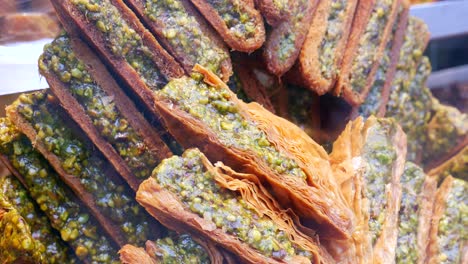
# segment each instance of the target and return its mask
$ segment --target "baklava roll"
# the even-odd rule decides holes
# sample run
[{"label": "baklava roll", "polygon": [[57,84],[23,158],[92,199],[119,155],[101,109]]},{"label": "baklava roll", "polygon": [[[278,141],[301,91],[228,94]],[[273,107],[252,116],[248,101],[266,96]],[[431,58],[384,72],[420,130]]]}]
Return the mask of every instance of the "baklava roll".
[{"label": "baklava roll", "polygon": [[346,46],[341,65],[339,77],[335,86],[334,94],[342,96],[350,104],[354,106],[360,105],[366,97],[374,80],[376,71],[394,24],[400,5],[404,5],[405,9],[409,7],[405,0],[372,0],[370,1],[359,1],[357,6],[355,15],[352,24],[348,42]]},{"label": "baklava roll", "polygon": [[267,69],[273,74],[277,76],[283,76],[293,65],[298,57],[307,35],[318,1],[316,0],[290,0],[288,4],[289,13],[285,21],[276,26],[271,28],[267,35],[267,39],[263,48],[263,56]]},{"label": "baklava roll", "polygon": [[468,185],[466,181],[447,176],[439,188],[435,200],[431,224],[429,244],[425,263],[433,264],[437,263],[439,264],[458,263],[460,264],[468,262],[468,231],[466,227],[468,226]]},{"label": "baklava roll", "polygon": [[[0,119],[0,158],[21,182],[27,187],[31,197],[48,218],[39,220],[42,225],[50,221],[50,225],[60,233],[60,237],[73,249],[77,258],[84,263],[119,263],[117,254],[118,248],[109,237],[105,235],[105,231],[82,203],[60,179],[58,175],[40,153],[35,150],[27,137],[21,134],[8,119]],[[47,248],[54,249],[53,243],[48,242]],[[53,254],[58,255],[59,250],[54,250]],[[57,263],[69,263],[66,261],[60,261]],[[54,260],[53,256],[47,259]]]},{"label": "baklava roll", "polygon": [[11,105],[7,109],[7,113],[12,121],[33,143],[36,149],[47,159],[63,180],[75,193],[82,201],[119,246],[129,243],[138,244],[159,236],[160,227],[133,198],[134,194],[130,191],[119,175],[114,171],[108,162],[101,154],[94,150],[94,147],[75,123],[65,121],[63,110],[56,103],[56,98],[43,90],[35,93],[23,94]]},{"label": "baklava roll", "polygon": [[39,60],[39,69],[42,75],[45,76],[52,90],[59,100],[64,109],[89,137],[91,140],[123,177],[135,192],[138,188],[139,184],[150,175],[153,168],[164,158],[171,156],[171,152],[152,126],[147,122],[131,100],[124,93],[100,61],[86,45],[78,39],[62,34],[51,43],[45,46],[44,51]]},{"label": "baklava roll", "polygon": [[36,263],[75,263],[77,260],[70,249],[52,228],[49,221],[39,209],[33,201],[26,190],[18,180],[10,176],[0,176],[0,258],[3,263],[22,263],[21,261]]},{"label": "baklava roll", "polygon": [[372,115],[382,117],[378,115],[381,108],[386,105],[389,96],[384,96],[384,87],[389,86],[395,77],[395,75],[397,68],[397,64],[400,57],[400,50],[403,44],[407,27],[409,15],[408,9],[400,5],[397,18],[393,25],[392,32],[388,40],[378,66],[372,86],[370,88],[369,92],[364,101],[360,106],[354,107],[352,116],[360,115],[366,118]]},{"label": "baklava roll", "polygon": [[[389,119],[377,119],[371,116],[365,123],[361,117],[349,123],[344,131],[334,143],[330,158],[335,176],[341,187],[350,208],[354,210],[357,226],[351,240],[355,247],[356,253],[350,252],[348,254],[356,257],[358,262],[369,263],[394,263],[398,232],[398,215],[402,190],[400,179],[404,171],[406,148],[406,137],[400,127],[393,121]],[[341,260],[340,250],[334,250],[338,252],[336,259]],[[328,246],[333,248],[338,246],[332,243]]]},{"label": "baklava roll", "polygon": [[254,2],[253,0],[227,0],[223,1],[211,0],[190,0],[197,8],[198,10],[218,33],[224,41],[231,49],[244,52],[253,52],[262,46],[265,40],[265,28],[263,23],[263,19],[259,11],[255,9]]},{"label": "baklava roll", "polygon": [[396,72],[391,82],[385,83],[382,93],[382,101],[387,103],[381,104],[377,115],[381,117],[386,116],[390,117],[398,113],[401,108],[399,96],[401,91],[406,92],[409,90],[409,86],[415,75],[418,70],[418,65],[426,68],[420,68],[421,76],[423,78],[428,78],[423,76],[430,72],[430,63],[428,68],[426,67],[427,63],[425,62],[420,63],[423,59],[423,53],[429,40],[430,34],[426,24],[420,19],[413,17],[409,17],[405,35],[403,43],[399,52]]},{"label": "baklava roll", "polygon": [[141,23],[134,13],[120,0],[51,0],[62,24],[69,34],[83,36],[87,41],[120,79],[128,86],[132,88],[136,95],[149,111],[154,110],[152,100],[152,91],[160,89],[172,78],[179,77],[185,73],[182,68],[176,61],[157,41],[154,37]]},{"label": "baklava roll", "polygon": [[197,63],[211,70],[223,79],[223,81],[228,81],[232,73],[232,66],[229,51],[221,38],[213,30],[195,9],[188,0],[163,1],[151,0],[124,0],[135,11],[170,54],[179,62],[184,69],[186,73],[190,74],[193,67]]},{"label": "baklava roll", "polygon": [[145,249],[136,247],[132,245],[125,245],[119,252],[121,260],[123,264],[156,263],[168,264],[173,263],[189,263],[212,264],[223,264],[223,254],[212,243],[200,238],[195,238],[187,234],[182,234],[178,235],[172,232],[167,236],[154,241],[147,241],[146,244]]},{"label": "baklava roll", "polygon": [[339,74],[340,66],[342,61],[349,35],[357,3],[357,0],[323,0],[319,2],[311,23],[307,36],[301,49],[300,54],[293,69],[287,75],[288,80],[296,84],[307,88],[321,95],[331,90]]},{"label": "baklava roll", "polygon": [[254,175],[236,173],[221,163],[212,165],[204,155],[197,149],[189,149],[181,156],[174,156],[163,161],[154,171],[152,177],[143,182],[137,194],[137,199],[152,215],[163,223],[169,222],[170,226],[177,226],[179,230],[193,234],[198,234],[236,254],[242,261],[250,263],[328,263],[327,256],[319,246],[318,242],[298,231],[292,220],[285,211],[280,211],[276,202],[259,183]]},{"label": "baklava roll", "polygon": [[173,80],[165,87],[155,93],[155,104],[171,134],[186,148],[199,147],[210,159],[222,161],[236,170],[253,174],[269,185],[284,207],[294,209],[304,222],[317,228],[320,234],[343,238],[349,236],[353,227],[350,210],[345,206],[336,184],[333,180],[327,154],[323,148],[311,139],[302,130],[286,120],[276,116],[259,105],[254,103],[246,104],[239,100],[219,78],[201,67],[195,69],[204,75],[205,81],[186,77]]}]

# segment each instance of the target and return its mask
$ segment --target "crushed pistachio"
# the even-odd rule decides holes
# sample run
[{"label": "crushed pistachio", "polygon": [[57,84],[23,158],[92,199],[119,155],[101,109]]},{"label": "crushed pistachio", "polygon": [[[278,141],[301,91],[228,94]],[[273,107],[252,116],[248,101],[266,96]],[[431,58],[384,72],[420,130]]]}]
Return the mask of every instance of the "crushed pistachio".
[{"label": "crushed pistachio", "polygon": [[239,106],[233,101],[229,99],[231,95],[227,89],[214,87],[187,77],[175,79],[170,82],[161,90],[156,93],[170,101],[181,109],[202,122],[216,133],[220,141],[227,146],[233,146],[245,150],[253,151],[261,158],[275,171],[279,174],[291,176],[301,179],[305,184],[306,175],[296,162],[279,151],[267,138],[266,134],[258,128],[253,121],[245,119],[239,112]]},{"label": "crushed pistachio", "polygon": [[71,0],[72,3],[81,11],[88,21],[93,22],[102,33],[106,42],[105,46],[116,56],[124,58],[131,67],[139,74],[142,79],[151,90],[156,90],[161,88],[167,81],[161,73],[152,58],[153,53],[150,48],[144,45],[141,37],[129,23],[123,19],[121,14],[117,7],[112,4],[110,0]]},{"label": "crushed pistachio", "polygon": [[[69,244],[74,250],[76,256],[81,260],[93,263],[119,263],[116,256],[118,250],[114,245],[110,244],[109,239],[103,235],[95,219],[85,210],[81,204],[76,202],[76,198],[71,198],[74,196],[65,184],[61,181],[59,177],[44,158],[32,147],[31,143],[25,136],[20,134],[10,122],[4,119],[0,119],[0,153],[6,156],[14,167],[23,177],[29,188],[30,195],[35,201],[48,218],[52,227],[59,231],[61,238]],[[47,249],[52,249],[53,244],[49,243]],[[69,263],[66,260],[58,263]],[[48,220],[41,220],[43,224]]]},{"label": "crushed pistachio", "polygon": [[400,18],[402,12],[402,8],[401,6],[397,17],[392,28],[392,33],[389,38],[382,56],[379,62],[379,65],[376,72],[374,81],[364,102],[360,106],[358,111],[361,116],[366,117],[377,114],[380,106],[383,86],[385,85],[386,81],[386,77],[387,71],[390,65],[391,59],[391,54],[393,47],[394,38],[399,26]]},{"label": "crushed pistachio", "polygon": [[168,264],[177,264],[181,263],[198,264],[207,264],[211,263],[210,258],[208,254],[204,248],[196,242],[193,239],[190,235],[186,234],[177,235],[172,232],[169,236],[162,238],[152,242],[154,251],[148,251],[148,247],[147,250],[149,255],[161,263]]},{"label": "crushed pistachio", "polygon": [[372,245],[380,235],[386,215],[386,203],[387,198],[385,190],[385,186],[391,181],[393,168],[397,155],[391,136],[394,132],[395,124],[390,120],[381,119],[367,130],[367,137],[363,149],[362,156],[365,161],[365,168],[364,177],[366,184],[365,194],[369,201],[370,212],[369,227],[372,239]]},{"label": "crushed pistachio", "polygon": [[297,46],[296,39],[299,37],[297,33],[301,31],[302,28],[309,25],[304,25],[304,19],[306,19],[306,14],[309,10],[309,6],[311,3],[307,0],[298,0],[289,2],[290,15],[284,26],[280,26],[281,28],[281,35],[279,38],[279,42],[276,47],[272,48],[276,51],[274,53],[280,62],[285,62],[297,53]]},{"label": "crushed pistachio", "polygon": [[224,61],[230,57],[229,53],[212,40],[202,29],[202,27],[194,16],[189,13],[181,0],[146,0],[144,13],[151,19],[156,22],[161,29],[165,38],[177,55],[176,57],[182,57],[190,63],[192,68],[197,63],[207,68],[219,76],[222,76],[221,67]]},{"label": "crushed pistachio", "polygon": [[89,72],[84,62],[78,59],[72,49],[69,37],[65,35],[57,37],[51,44],[44,46],[44,52],[39,60],[40,66],[42,71],[50,71],[54,73],[62,80],[65,74],[69,73],[73,76],[66,82],[62,84],[66,87],[73,97],[77,100],[102,136],[110,143],[126,163],[134,175],[141,179],[147,178],[151,174],[151,170],[157,165],[158,161],[157,156],[148,147],[141,136],[135,131],[129,122],[122,114],[115,104],[112,94],[108,94],[104,89],[99,86]]},{"label": "crushed pistachio", "polygon": [[[4,210],[0,207],[0,258],[3,263],[20,263],[25,262],[42,263],[46,260],[45,253],[45,246],[39,241],[33,238],[30,228],[25,219],[14,209]],[[2,198],[0,194],[0,199]]]},{"label": "crushed pistachio", "polygon": [[427,141],[425,133],[431,113],[432,104],[431,100],[432,96],[429,90],[424,84],[431,71],[430,62],[426,57],[422,57],[422,49],[424,45],[421,39],[416,37],[418,34],[418,21],[410,17],[405,39],[401,48],[395,76],[390,88],[390,93],[388,102],[386,106],[386,117],[392,117],[398,121],[407,135],[408,141],[408,152],[407,159],[410,161],[417,161],[417,157],[423,142]]},{"label": "crushed pistachio", "polygon": [[230,0],[207,0],[206,2],[211,5],[212,8],[217,11],[218,14],[224,22],[230,33],[237,38],[245,39],[249,39],[255,37],[256,29],[256,24],[255,17],[252,17],[246,10],[247,6],[244,2],[240,1]]},{"label": "crushed pistachio", "polygon": [[[11,176],[9,176],[0,178],[0,208],[12,210],[15,210],[18,216],[13,218],[20,224],[25,221],[24,225],[29,227],[33,241],[29,243],[34,247],[36,252],[32,255],[41,255],[42,261],[47,260],[47,263],[71,263],[77,261],[71,252],[71,255],[68,248],[52,228],[49,221],[32,200],[27,191],[21,184],[19,181]],[[4,129],[0,128],[0,132]],[[0,139],[0,144],[3,142]],[[21,240],[15,242],[21,242]],[[9,204],[9,206],[4,205]]]},{"label": "crushed pistachio", "polygon": [[444,213],[438,224],[438,240],[439,254],[438,258],[441,264],[456,263],[461,263],[462,252],[462,248],[468,239],[468,231],[466,227],[468,226],[468,183],[459,179],[454,179],[452,187],[446,198],[446,208]]},{"label": "crushed pistachio", "polygon": [[163,161],[154,171],[152,176],[162,187],[176,195],[180,200],[186,209],[198,215],[206,220],[211,221],[219,228],[227,233],[236,237],[241,241],[264,254],[265,256],[284,260],[302,250],[293,243],[285,232],[279,228],[275,222],[265,215],[261,215],[248,204],[245,201],[239,193],[222,188],[214,179],[214,175],[206,169],[202,161],[202,153],[197,149],[191,149],[184,152],[183,157],[175,156]]},{"label": "crushed pistachio", "polygon": [[86,143],[74,134],[74,130],[69,127],[61,117],[61,109],[49,102],[52,97],[44,91],[28,94],[22,94],[14,104],[16,110],[36,131],[36,140],[44,144],[48,151],[56,155],[60,162],[62,168],[67,174],[72,175],[78,179],[86,191],[94,195],[96,205],[107,218],[118,226],[128,243],[137,244],[142,243],[149,239],[151,234],[151,220],[142,207],[137,204],[127,186],[111,179],[106,173],[111,165],[99,154],[90,149]]},{"label": "crushed pistachio", "polygon": [[339,70],[335,62],[335,52],[340,39],[342,37],[344,28],[343,25],[345,18],[345,13],[347,6],[348,2],[345,0],[332,0],[330,4],[330,9],[329,14],[327,20],[327,25],[325,33],[323,38],[319,47],[319,60],[321,72],[323,77],[327,79],[331,79],[338,74]]},{"label": "crushed pistachio", "polygon": [[417,235],[420,200],[418,196],[422,190],[422,187],[426,176],[423,170],[418,166],[410,162],[406,162],[404,172],[401,177],[402,193],[399,215],[399,219],[398,234],[396,250],[396,263],[418,263]]},{"label": "crushed pistachio", "polygon": [[374,6],[365,30],[359,41],[358,48],[356,52],[357,56],[353,59],[350,77],[350,84],[353,91],[357,93],[361,93],[365,87],[370,72],[377,59],[377,50],[382,41],[384,30],[388,22],[393,0],[377,0]]}]

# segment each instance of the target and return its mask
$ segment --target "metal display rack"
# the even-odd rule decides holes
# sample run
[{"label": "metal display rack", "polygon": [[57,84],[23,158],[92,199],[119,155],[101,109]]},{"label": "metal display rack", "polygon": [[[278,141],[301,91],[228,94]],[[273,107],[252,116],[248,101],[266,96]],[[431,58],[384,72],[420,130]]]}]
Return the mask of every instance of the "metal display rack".
[{"label": "metal display rack", "polygon": [[[451,38],[459,38],[463,43],[459,43],[468,50],[468,0],[460,0],[458,1],[447,1],[423,4],[415,5],[411,7],[410,14],[424,20],[427,24],[431,34],[431,41],[435,42]],[[457,82],[468,82],[468,60],[462,65],[457,65],[457,66],[434,71],[429,78],[427,84],[431,89],[442,87],[446,84]],[[432,60],[436,60],[437,49],[428,53]]]}]

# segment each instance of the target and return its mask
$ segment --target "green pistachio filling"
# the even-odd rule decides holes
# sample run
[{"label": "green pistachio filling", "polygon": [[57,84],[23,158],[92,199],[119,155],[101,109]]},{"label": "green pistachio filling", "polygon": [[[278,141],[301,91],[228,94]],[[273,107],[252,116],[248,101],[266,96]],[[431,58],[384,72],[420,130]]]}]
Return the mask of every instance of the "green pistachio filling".
[{"label": "green pistachio filling", "polygon": [[468,231],[466,227],[468,226],[468,186],[467,182],[458,179],[454,179],[452,187],[447,196],[445,212],[439,222],[438,231],[438,246],[440,251],[438,257],[439,263],[443,264],[454,263],[461,263],[462,249],[463,245],[468,241]]},{"label": "green pistachio filling", "polygon": [[435,157],[441,157],[449,150],[460,144],[460,140],[464,138],[468,131],[468,115],[459,111],[459,110],[453,107],[443,105],[436,101],[433,104],[434,116],[431,118],[427,132],[427,136],[428,140],[425,141],[423,156],[423,162],[427,163]]},{"label": "green pistachio filling", "polygon": [[36,139],[43,144],[51,153],[55,154],[60,161],[63,170],[68,174],[72,175],[78,179],[86,191],[94,195],[96,204],[100,211],[118,226],[128,242],[134,244],[142,243],[149,239],[149,234],[153,233],[150,229],[150,219],[142,207],[137,204],[126,186],[107,177],[106,172],[110,166],[99,154],[91,150],[85,142],[74,135],[73,129],[66,125],[60,116],[60,109],[49,102],[50,95],[44,92],[39,92],[30,94],[22,94],[14,104],[18,113],[35,129],[37,134]]},{"label": "green pistachio filling", "polygon": [[388,120],[380,120],[367,130],[367,137],[364,146],[362,156],[364,160],[365,168],[364,177],[367,187],[365,192],[366,196],[369,200],[370,215],[369,224],[369,228],[372,238],[373,245],[380,235],[386,215],[386,198],[385,186],[391,181],[393,166],[397,156],[391,137],[394,134],[395,124]]},{"label": "green pistachio filling", "polygon": [[170,234],[172,235],[157,240],[153,243],[155,247],[153,247],[154,251],[147,252],[154,258],[160,262],[157,263],[170,264],[188,263],[191,264],[209,264],[211,263],[209,255],[203,247],[193,240],[191,236],[187,234],[178,235],[174,234]]},{"label": "green pistachio filling", "polygon": [[416,74],[408,87],[408,91],[400,90],[400,107],[398,112],[393,112],[393,118],[398,121],[404,131],[406,132],[408,141],[407,160],[416,160],[421,146],[419,142],[427,142],[426,130],[431,115],[432,101],[432,95],[429,89],[424,85],[431,72],[431,66],[428,57],[423,57],[417,69]]},{"label": "green pistachio filling", "polygon": [[273,0],[273,4],[276,9],[281,13],[288,12],[288,9],[290,5],[290,1],[286,0]]},{"label": "green pistachio filling", "polygon": [[93,79],[84,63],[76,57],[74,52],[71,47],[70,40],[68,36],[63,35],[55,39],[52,43],[45,46],[43,54],[39,60],[39,64],[42,71],[50,71],[56,74],[64,84],[73,97],[79,102],[99,132],[114,148],[120,155],[135,176],[142,179],[146,178],[151,174],[151,170],[157,165],[158,161],[153,152],[149,150],[143,139],[132,127],[116,106],[113,99],[114,95],[109,94],[96,83]]},{"label": "green pistachio filling", "polygon": [[265,161],[270,167],[279,174],[291,176],[300,179],[305,183],[306,175],[295,161],[279,151],[268,139],[265,133],[259,129],[254,122],[246,119],[239,113],[239,107],[231,98],[231,93],[224,88],[218,88],[210,86],[202,82],[186,77],[173,80],[161,90],[156,93],[177,106],[181,109],[202,122],[216,133],[220,142],[229,147],[235,147],[243,150],[252,151]]},{"label": "green pistachio filling", "polygon": [[219,76],[222,76],[221,67],[223,62],[230,57],[229,53],[216,44],[210,37],[203,32],[202,27],[198,22],[194,16],[189,14],[181,0],[145,0],[145,14],[152,20],[156,22],[161,29],[165,38],[177,55],[176,57],[182,57],[193,65],[197,63],[207,68]]},{"label": "green pistachio filling", "polygon": [[410,162],[406,162],[404,172],[401,177],[402,193],[399,216],[398,236],[396,250],[396,263],[418,263],[417,235],[419,211],[419,205],[421,201],[417,198],[422,190],[422,187],[426,176],[423,170],[418,166]]},{"label": "green pistachio filling", "polygon": [[[46,217],[33,202],[26,189],[22,186],[20,182],[14,178],[10,177],[0,178],[0,196],[1,204],[9,203],[12,209],[16,210],[19,217],[26,221],[25,225],[29,226],[31,230],[31,235],[33,239],[36,253],[42,256],[43,260],[47,260],[47,263],[68,263],[76,261],[72,253],[70,256],[69,249],[63,242],[58,235],[52,228],[49,221]],[[15,242],[20,243],[21,239]],[[0,144],[3,142],[0,139]],[[18,221],[22,222],[19,218]],[[4,208],[6,206],[0,206]]]},{"label": "green pistachio filling", "polygon": [[415,73],[419,61],[422,57],[424,44],[423,44],[421,39],[417,38],[420,21],[411,17],[410,17],[407,28],[404,41],[400,51],[397,68],[390,90],[390,97],[387,106],[387,116],[392,116],[402,111],[399,109],[401,108],[399,96],[401,90],[407,91],[412,79],[412,77]]},{"label": "green pistachio filling", "polygon": [[431,100],[432,96],[429,90],[424,84],[431,71],[429,60],[421,55],[425,46],[423,38],[415,38],[419,33],[421,21],[410,17],[404,42],[400,51],[396,72],[392,83],[390,87],[390,93],[388,102],[386,108],[386,116],[395,118],[400,123],[408,138],[408,149],[407,160],[416,162],[418,153],[421,147],[421,142],[426,141],[425,131],[427,130],[427,123],[430,117],[430,110],[432,106]]},{"label": "green pistachio filling", "polygon": [[141,36],[125,21],[116,6],[113,5],[110,0],[71,0],[72,3],[81,11],[88,21],[94,23],[97,29],[104,35],[105,45],[115,56],[124,58],[129,65],[136,71],[151,90],[156,90],[161,88],[166,82],[165,77],[159,72],[158,68],[152,59],[152,52],[150,48],[144,45]]},{"label": "green pistachio filling", "polygon": [[357,56],[354,58],[351,70],[350,83],[352,90],[357,93],[361,93],[365,87],[368,77],[373,66],[377,59],[377,54],[378,48],[382,40],[385,28],[388,22],[393,0],[377,0],[373,9],[364,33],[361,37],[359,42],[358,49],[356,52]]},{"label": "green pistachio filling", "polygon": [[335,62],[335,54],[338,43],[343,34],[343,25],[345,18],[346,18],[344,14],[346,10],[347,4],[347,0],[332,0],[330,4],[330,9],[327,21],[327,27],[323,38],[321,43],[319,47],[319,60],[321,72],[323,77],[327,79],[331,79],[338,74],[339,70]]},{"label": "green pistachio filling", "polygon": [[[70,244],[74,250],[77,257],[81,260],[93,263],[117,263],[117,249],[110,243],[108,238],[102,235],[98,225],[92,216],[82,208],[84,206],[76,202],[72,197],[71,191],[60,181],[59,177],[52,169],[45,159],[32,147],[31,143],[25,136],[20,134],[6,119],[0,119],[0,152],[6,156],[15,168],[23,177],[28,186],[31,197],[36,201],[40,208],[50,220],[52,227],[59,231],[62,239]],[[47,249],[53,249],[53,243],[47,243]],[[65,260],[57,263],[70,263]],[[45,223],[48,221],[41,219],[41,223]],[[55,250],[58,255],[59,250]]]},{"label": "green pistachio filling", "polygon": [[[24,218],[19,214],[17,210],[13,209],[4,210],[0,207],[0,258],[3,263],[20,263],[24,262],[41,263],[46,259],[45,255],[45,246],[33,237],[29,226]],[[0,200],[2,198],[0,194]]]},{"label": "green pistachio filling", "polygon": [[285,26],[282,26],[281,36],[279,37],[279,41],[278,46],[273,48],[276,50],[277,57],[280,62],[286,62],[290,58],[297,53],[296,41],[298,37],[297,33],[301,31],[303,27],[309,26],[304,24],[304,20],[306,16],[309,9],[308,6],[310,4],[308,0],[298,0],[296,1],[291,1],[288,8],[291,10],[291,14]]},{"label": "green pistachio filling", "polygon": [[268,257],[285,260],[301,251],[290,239],[286,233],[282,230],[268,216],[258,214],[256,210],[246,203],[240,194],[226,189],[217,184],[212,173],[208,171],[202,160],[202,153],[196,149],[191,149],[184,152],[182,157],[177,156],[164,160],[153,172],[153,178],[165,189],[176,195],[180,200],[186,209],[202,217],[206,220],[212,221],[216,226],[227,233],[236,237],[240,240]]},{"label": "green pistachio filling", "polygon": [[246,8],[249,7],[245,3],[241,1],[229,0],[206,0],[207,3],[211,5],[212,8],[216,10],[218,14],[224,22],[230,33],[237,38],[246,39],[255,37],[257,22],[254,17],[250,15]]},{"label": "green pistachio filling", "polygon": [[374,81],[365,100],[361,105],[358,110],[360,115],[364,117],[368,117],[372,115],[376,115],[378,111],[380,106],[383,86],[385,85],[386,81],[386,77],[387,71],[390,66],[391,58],[391,54],[393,47],[394,38],[399,26],[400,16],[402,11],[402,7],[401,7],[397,18],[392,28],[392,33],[389,38],[387,42],[386,47],[380,60],[379,65],[376,72]]}]

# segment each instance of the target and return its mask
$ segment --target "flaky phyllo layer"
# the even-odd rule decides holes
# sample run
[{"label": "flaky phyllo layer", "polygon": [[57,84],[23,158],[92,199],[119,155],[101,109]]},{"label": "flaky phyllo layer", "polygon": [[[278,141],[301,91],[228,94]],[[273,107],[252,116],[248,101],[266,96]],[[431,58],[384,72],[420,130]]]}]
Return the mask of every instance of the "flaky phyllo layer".
[{"label": "flaky phyllo layer", "polygon": [[211,240],[236,253],[245,261],[267,263],[265,262],[317,263],[323,260],[317,243],[297,230],[291,218],[283,211],[279,210],[276,202],[252,175],[237,173],[220,163],[213,166],[203,154],[197,149],[189,149],[181,157],[177,156],[164,160],[154,171],[152,177],[144,182],[137,193],[137,199],[152,215],[163,223],[175,228],[203,234]]},{"label": "flaky phyllo layer", "polygon": [[156,106],[170,132],[180,144],[187,148],[198,147],[212,160],[220,160],[236,170],[254,174],[263,182],[267,182],[274,191],[277,200],[285,207],[294,208],[301,219],[318,230],[320,234],[338,239],[349,236],[353,224],[350,211],[344,204],[343,199],[331,174],[328,156],[324,149],[307,136],[305,132],[291,123],[274,115],[257,104],[246,104],[239,100],[220,79],[201,67],[196,67],[205,79],[185,77],[173,80],[161,90],[154,93]]},{"label": "flaky phyllo layer", "polygon": [[[406,150],[406,138],[400,127],[393,121],[386,119],[377,119],[371,116],[365,123],[360,117],[348,125],[333,146],[333,150],[330,157],[335,175],[348,202],[348,206],[354,210],[357,226],[351,240],[344,246],[349,253],[348,257],[354,257],[358,261],[373,259],[377,261],[384,259],[394,259],[397,236],[397,224],[401,193],[400,178],[403,172]],[[340,252],[337,248],[341,244],[330,244],[331,252]],[[340,254],[335,257],[340,259],[344,257]]]}]

